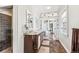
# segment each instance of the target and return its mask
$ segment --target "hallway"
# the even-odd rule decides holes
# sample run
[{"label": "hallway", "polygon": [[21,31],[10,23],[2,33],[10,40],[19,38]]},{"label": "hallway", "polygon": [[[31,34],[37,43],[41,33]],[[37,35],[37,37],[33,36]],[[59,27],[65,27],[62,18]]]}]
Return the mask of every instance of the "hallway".
[{"label": "hallway", "polygon": [[52,37],[54,38],[49,40],[48,39],[44,39],[40,48],[39,52],[37,53],[66,53],[66,51],[59,41],[60,40],[53,40],[56,38]]}]

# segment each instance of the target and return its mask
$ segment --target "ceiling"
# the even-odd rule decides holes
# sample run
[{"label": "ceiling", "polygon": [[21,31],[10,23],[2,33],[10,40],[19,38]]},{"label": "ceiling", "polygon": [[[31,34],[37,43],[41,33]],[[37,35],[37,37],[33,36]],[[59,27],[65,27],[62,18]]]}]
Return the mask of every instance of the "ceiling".
[{"label": "ceiling", "polygon": [[[56,13],[57,13],[61,10],[63,9],[64,5],[31,5],[33,14],[37,14],[35,15],[40,16],[41,14],[45,15],[45,14],[49,15]],[[51,13],[52,14],[50,14],[50,13]]]},{"label": "ceiling", "polygon": [[33,8],[38,11],[43,12],[51,11],[54,12],[58,12],[60,8],[61,10],[61,8],[65,6],[63,5],[32,5],[32,9]]}]

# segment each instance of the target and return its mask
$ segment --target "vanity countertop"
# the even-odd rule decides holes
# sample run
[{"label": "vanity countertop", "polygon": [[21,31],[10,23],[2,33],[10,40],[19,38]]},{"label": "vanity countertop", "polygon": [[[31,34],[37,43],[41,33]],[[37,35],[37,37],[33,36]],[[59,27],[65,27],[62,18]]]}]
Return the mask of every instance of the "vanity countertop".
[{"label": "vanity countertop", "polygon": [[25,32],[24,35],[38,35],[44,31],[31,31],[29,32]]}]

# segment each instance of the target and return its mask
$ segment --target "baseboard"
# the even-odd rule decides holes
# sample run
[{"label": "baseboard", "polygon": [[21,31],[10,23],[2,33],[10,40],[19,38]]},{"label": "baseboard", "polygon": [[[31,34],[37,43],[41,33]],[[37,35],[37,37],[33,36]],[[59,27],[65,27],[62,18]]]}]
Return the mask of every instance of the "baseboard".
[{"label": "baseboard", "polygon": [[67,53],[71,53],[69,51],[62,42],[63,41],[59,40],[62,45],[65,49]]}]

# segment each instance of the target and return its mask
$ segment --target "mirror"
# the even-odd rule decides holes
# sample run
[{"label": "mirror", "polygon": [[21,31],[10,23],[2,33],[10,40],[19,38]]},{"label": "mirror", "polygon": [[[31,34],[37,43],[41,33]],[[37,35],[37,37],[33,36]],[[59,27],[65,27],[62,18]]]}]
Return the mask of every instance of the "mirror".
[{"label": "mirror", "polygon": [[26,23],[25,28],[29,30],[33,28],[33,20],[32,13],[28,10],[26,10]]}]

